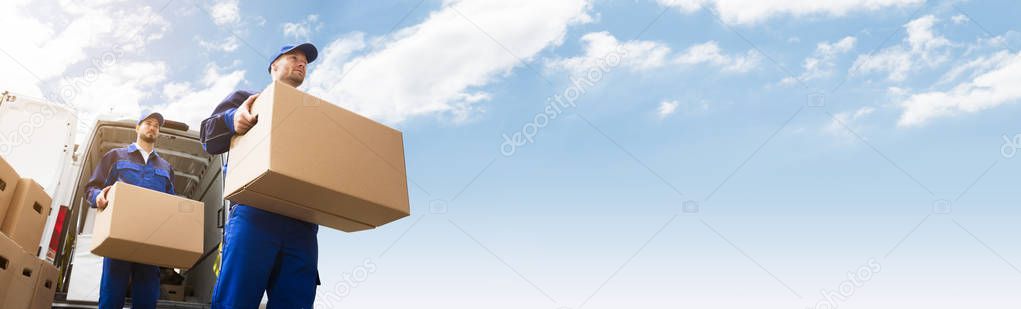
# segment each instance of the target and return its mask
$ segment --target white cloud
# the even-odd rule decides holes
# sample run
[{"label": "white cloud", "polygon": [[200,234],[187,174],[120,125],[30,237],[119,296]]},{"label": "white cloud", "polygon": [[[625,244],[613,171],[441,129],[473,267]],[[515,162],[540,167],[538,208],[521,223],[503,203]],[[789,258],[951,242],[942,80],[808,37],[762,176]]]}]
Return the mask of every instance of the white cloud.
[{"label": "white cloud", "polygon": [[[587,13],[591,5],[587,0],[551,1],[539,0],[498,2],[474,0],[470,1],[446,1],[443,7],[433,12],[422,23],[402,29],[392,36],[383,38],[363,55],[352,58],[352,51],[364,48],[365,42],[360,40],[360,35],[342,37],[323,50],[323,59],[313,66],[307,81],[309,92],[320,95],[330,101],[372,118],[388,122],[398,122],[413,116],[440,113],[461,117],[472,114],[478,102],[488,99],[488,95],[479,89],[501,76],[505,76],[531,60],[542,50],[561,43],[569,26],[591,20]],[[490,36],[501,43],[494,43]]]},{"label": "white cloud", "polygon": [[850,50],[855,46],[856,42],[856,37],[848,36],[835,43],[820,42],[817,46],[816,54],[820,55],[824,58],[829,58],[846,52]]},{"label": "white cloud", "polygon": [[583,35],[581,39],[584,44],[584,53],[580,56],[557,59],[547,62],[546,67],[552,70],[564,70],[574,75],[581,75],[593,68],[599,67],[602,62],[614,62],[609,55],[621,54],[620,66],[633,71],[645,71],[664,67],[672,64],[688,66],[706,64],[715,66],[726,72],[746,72],[754,68],[760,60],[759,55],[752,50],[743,55],[725,55],[715,41],[708,42],[691,46],[682,53],[671,55],[673,51],[665,44],[652,41],[633,41],[621,42],[611,34],[607,32],[594,32]]},{"label": "white cloud", "polygon": [[855,134],[862,135],[863,126],[860,124],[864,119],[875,112],[875,108],[869,106],[865,106],[858,109],[853,112],[842,112],[834,114],[833,118],[823,130],[826,133],[834,137],[849,141],[856,139],[858,138],[847,129],[853,130]]},{"label": "white cloud", "polygon": [[687,49],[675,59],[675,62],[688,65],[703,64],[711,64],[720,67],[723,71],[736,72],[748,72],[758,64],[761,59],[757,52],[750,50],[743,55],[736,56],[724,55],[715,40],[704,43],[692,46]]},{"label": "white cloud", "polygon": [[668,101],[662,101],[658,108],[658,114],[661,119],[673,114],[676,110],[679,104],[679,102],[675,100]]},{"label": "white cloud", "polygon": [[319,30],[323,27],[323,23],[319,21],[319,16],[314,14],[307,16],[304,20],[294,23],[290,23],[290,22],[283,24],[283,34],[287,37],[298,39],[304,41],[308,41],[312,33]]},{"label": "white cloud", "polygon": [[200,38],[196,38],[198,41],[200,46],[207,50],[213,51],[230,52],[236,51],[240,45],[239,41],[236,36],[231,35],[226,38],[222,40],[216,41],[207,41]]},{"label": "white cloud", "polygon": [[725,22],[733,24],[754,24],[779,16],[792,16],[796,17],[809,16],[843,16],[856,11],[874,11],[894,7],[903,7],[923,3],[925,0],[830,0],[826,1],[812,0],[759,1],[753,0],[656,0],[660,5],[678,8],[683,12],[689,13],[706,8],[710,8],[717,12]]},{"label": "white cloud", "polygon": [[[169,23],[150,7],[130,2],[108,1],[75,1],[63,0],[46,3],[32,1],[16,0],[0,2],[0,29],[5,29],[4,40],[11,43],[0,46],[8,55],[0,55],[0,88],[58,103],[66,103],[79,110],[78,138],[82,137],[92,125],[99,114],[111,114],[116,117],[138,117],[140,102],[147,98],[150,90],[165,79],[166,66],[163,62],[137,59],[146,49],[148,43],[162,38],[169,28]],[[41,6],[52,7],[41,14],[32,10]]]},{"label": "white cloud", "polygon": [[785,78],[780,82],[783,84],[792,84],[798,81],[806,81],[826,77],[831,75],[835,66],[835,62],[837,57],[853,49],[857,41],[856,37],[848,36],[834,43],[826,42],[822,42],[818,43],[816,49],[811,57],[806,58],[802,65],[804,72],[796,78],[792,77]]},{"label": "white cloud", "polygon": [[671,50],[669,47],[661,43],[649,41],[630,41],[621,43],[611,34],[607,32],[594,32],[586,34],[580,38],[584,45],[584,54],[579,56],[553,60],[547,62],[546,67],[553,70],[565,70],[574,75],[581,75],[593,68],[599,67],[602,62],[617,62],[607,58],[611,56],[621,56],[619,65],[634,71],[642,71],[661,67],[668,63],[666,59]]},{"label": "white cloud", "polygon": [[908,73],[912,67],[912,55],[908,52],[896,47],[887,49],[872,55],[865,55],[859,56],[852,67],[852,71],[857,70],[857,74],[865,74],[875,72],[888,72],[887,78],[892,81],[902,81],[906,79]]},{"label": "white cloud", "polygon": [[219,26],[230,25],[239,23],[241,19],[240,15],[239,0],[222,0],[215,3],[209,8],[209,13],[215,24]]},{"label": "white cloud", "polygon": [[951,19],[954,24],[962,24],[966,23],[971,20],[965,15],[961,14],[960,14],[952,17]]},{"label": "white cloud", "polygon": [[939,20],[932,15],[927,15],[909,22],[905,26],[908,36],[907,41],[911,47],[911,51],[922,56],[929,57],[929,53],[938,48],[951,45],[949,40],[942,36],[933,33],[932,28]]},{"label": "white cloud", "polygon": [[77,109],[79,121],[77,140],[82,140],[97,118],[117,120],[126,119],[136,119],[142,111],[141,106],[142,101],[148,98],[166,78],[167,72],[167,64],[160,62],[127,62],[118,64],[106,69],[92,79],[86,80],[66,80],[61,82],[62,89],[77,89],[73,96],[67,97],[69,103]]},{"label": "white cloud", "polygon": [[214,105],[234,91],[244,78],[245,70],[225,70],[213,64],[208,64],[201,79],[194,85],[189,82],[178,82],[165,84],[162,90],[163,97],[169,103],[157,107],[156,110],[161,112],[168,119],[186,123],[190,128],[197,129],[202,120],[208,117]]},{"label": "white cloud", "polygon": [[908,35],[902,45],[890,47],[872,55],[862,55],[857,58],[851,70],[863,74],[878,72],[886,72],[888,80],[895,81],[904,81],[912,70],[920,68],[930,68],[935,67],[943,63],[948,59],[947,48],[954,46],[948,39],[933,32],[932,28],[938,20],[932,15],[928,15],[909,22],[904,27]]},{"label": "white cloud", "polygon": [[975,113],[1009,103],[1014,103],[1021,99],[1021,66],[1021,52],[1014,54],[1009,54],[1002,52],[991,56],[975,60],[973,67],[978,68],[989,68],[982,73],[977,75],[969,81],[963,82],[946,91],[934,91],[915,94],[899,104],[903,111],[898,121],[898,127],[916,127],[921,126],[934,119],[969,113]]},{"label": "white cloud", "polygon": [[[148,7],[115,7],[106,3],[99,4],[70,2],[61,3],[58,10],[48,12],[48,16],[35,17],[28,13],[27,1],[2,1],[0,5],[0,29],[5,29],[3,49],[7,54],[0,59],[0,86],[15,91],[39,97],[44,95],[43,83],[64,75],[70,66],[104,54],[136,54],[143,50],[146,43],[160,38],[168,30],[168,23]],[[65,22],[54,23],[54,18]]]},{"label": "white cloud", "polygon": [[963,78],[972,79],[979,75],[996,67],[1008,60],[1012,55],[1006,51],[1002,51],[989,56],[976,58],[962,64],[954,65],[950,70],[943,74],[940,79],[935,85],[944,85],[959,81]]},{"label": "white cloud", "polygon": [[904,97],[909,94],[910,90],[904,88],[893,86],[887,88],[887,92],[890,96],[897,97]]}]

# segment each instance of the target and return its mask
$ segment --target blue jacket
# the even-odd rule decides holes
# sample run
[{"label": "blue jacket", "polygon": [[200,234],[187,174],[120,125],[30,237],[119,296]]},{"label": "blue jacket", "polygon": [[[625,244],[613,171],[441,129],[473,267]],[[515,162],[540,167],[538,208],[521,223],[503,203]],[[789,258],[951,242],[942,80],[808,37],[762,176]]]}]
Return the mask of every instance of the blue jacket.
[{"label": "blue jacket", "polygon": [[[234,115],[241,104],[250,96],[256,94],[253,92],[240,90],[234,92],[217,105],[211,116],[202,121],[200,131],[200,139],[204,148],[208,153],[213,155],[220,154],[227,152],[230,148],[231,140],[235,133],[234,122]],[[226,168],[226,162],[224,162],[224,168]]]},{"label": "blue jacket", "polygon": [[95,209],[97,196],[106,187],[112,185],[117,181],[122,181],[126,183],[170,194],[176,194],[174,183],[175,174],[172,167],[154,148],[146,164],[135,143],[128,146],[128,147],[113,149],[104,154],[102,160],[95,168],[86,186],[87,199],[91,206]]},{"label": "blue jacket", "polygon": [[[234,115],[241,104],[249,97],[255,94],[254,92],[238,90],[227,97],[216,106],[211,116],[202,121],[200,128],[200,140],[205,151],[212,155],[221,154],[227,152],[230,148],[232,138],[235,134],[234,121]],[[228,160],[222,161],[222,174],[226,176],[228,164]],[[230,201],[231,208],[238,203]]]}]

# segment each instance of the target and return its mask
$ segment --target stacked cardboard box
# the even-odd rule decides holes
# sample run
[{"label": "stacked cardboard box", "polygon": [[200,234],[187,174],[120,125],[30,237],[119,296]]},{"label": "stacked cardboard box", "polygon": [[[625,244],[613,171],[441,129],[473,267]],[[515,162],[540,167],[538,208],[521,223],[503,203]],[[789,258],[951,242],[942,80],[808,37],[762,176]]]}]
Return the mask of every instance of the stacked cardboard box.
[{"label": "stacked cardboard box", "polygon": [[56,294],[56,286],[58,274],[58,269],[51,263],[45,260],[35,259],[39,264],[38,273],[32,298],[30,308],[34,309],[51,308]]},{"label": "stacked cardboard box", "polygon": [[43,187],[31,179],[25,178],[18,181],[12,198],[10,202],[5,216],[0,227],[0,231],[16,241],[26,252],[35,253],[38,249],[44,226],[50,211],[52,200]]},{"label": "stacked cardboard box", "polygon": [[20,273],[16,270],[20,264],[24,254],[20,247],[12,240],[4,235],[0,234],[0,304],[3,304],[7,298],[12,281],[16,273]]},{"label": "stacked cardboard box", "polygon": [[32,179],[21,178],[9,163],[0,158],[0,233],[0,288],[0,308],[51,308],[55,294],[58,269],[51,263],[37,258],[39,246],[46,220],[49,214],[52,200],[42,187]]},{"label": "stacked cardboard box", "polygon": [[3,222],[6,215],[7,209],[13,197],[15,189],[20,178],[18,174],[11,165],[1,158],[0,159],[0,222]]},{"label": "stacked cardboard box", "polygon": [[107,194],[108,203],[105,209],[98,212],[94,224],[92,253],[100,256],[153,265],[176,268],[190,268],[203,253],[204,203],[120,182],[116,182]]},{"label": "stacked cardboard box", "polygon": [[259,114],[260,122],[244,135],[234,137],[231,148],[230,167],[225,180],[225,195],[226,199],[305,221],[349,232],[374,228],[410,215],[402,133],[398,131],[305,93],[281,82],[274,82],[263,91],[253,105],[253,113]]},{"label": "stacked cardboard box", "polygon": [[0,299],[0,308],[20,309],[25,308],[37,309],[46,308],[51,308],[54,300],[56,289],[56,282],[58,274],[57,268],[53,264],[22,252],[19,248],[18,256],[11,265],[9,277],[1,280],[7,280],[0,283],[0,294],[4,294]]},{"label": "stacked cardboard box", "polygon": [[0,308],[8,308],[13,309],[28,308],[32,303],[33,298],[41,264],[38,259],[34,256],[24,252],[13,240],[4,236],[0,235],[0,241],[6,244],[0,245],[6,253],[8,257],[8,269],[7,282],[0,284],[3,288],[0,293],[5,293],[0,300]]},{"label": "stacked cardboard box", "polygon": [[160,299],[175,301],[185,301],[185,289],[183,285],[178,285],[162,284],[160,287],[161,292],[160,295]]}]

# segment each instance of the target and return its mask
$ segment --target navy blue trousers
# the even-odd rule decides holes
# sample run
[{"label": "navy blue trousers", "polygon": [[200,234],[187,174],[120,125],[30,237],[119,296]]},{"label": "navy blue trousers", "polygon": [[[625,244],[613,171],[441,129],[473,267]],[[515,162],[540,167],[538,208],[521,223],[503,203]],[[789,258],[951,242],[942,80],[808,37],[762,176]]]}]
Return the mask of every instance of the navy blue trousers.
[{"label": "navy blue trousers", "polygon": [[123,308],[129,284],[131,288],[132,308],[140,309],[145,308],[155,308],[160,293],[159,278],[159,268],[155,266],[108,258],[104,258],[99,304],[99,309],[119,309]]},{"label": "navy blue trousers", "polygon": [[212,308],[257,308],[261,302],[264,292],[269,296],[268,308],[312,309],[318,279],[317,264],[318,250],[317,237],[318,225],[298,220],[245,205],[236,205],[230,213],[225,232],[220,274],[214,290]]}]

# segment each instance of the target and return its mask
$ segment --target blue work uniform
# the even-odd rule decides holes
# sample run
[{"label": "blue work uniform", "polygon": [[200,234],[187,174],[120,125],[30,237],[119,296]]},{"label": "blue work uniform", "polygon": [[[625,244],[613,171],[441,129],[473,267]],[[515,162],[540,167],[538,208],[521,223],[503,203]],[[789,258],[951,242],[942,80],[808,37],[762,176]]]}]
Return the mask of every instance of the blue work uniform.
[{"label": "blue work uniform", "polygon": [[[147,160],[142,157],[142,153],[135,143],[130,146],[111,150],[104,155],[101,162],[96,166],[86,186],[87,198],[92,207],[96,207],[96,199],[103,189],[119,181],[161,192],[175,195],[174,182],[174,171],[171,165],[153,149]],[[157,266],[142,264],[110,258],[104,258],[100,290],[99,309],[123,308],[128,287],[130,283],[133,308],[155,308],[160,293],[159,270]]]},{"label": "blue work uniform", "polygon": [[[270,212],[246,205],[231,202],[223,243],[220,273],[213,293],[212,308],[258,308],[265,291],[269,299],[268,308],[312,308],[319,279],[317,269],[318,247],[317,239],[318,225]],[[236,91],[221,102],[214,110],[211,116],[202,122],[200,136],[204,149],[211,154],[220,154],[228,151],[234,133],[234,116],[237,109],[253,92]],[[228,162],[224,161],[223,172],[226,176]]]}]

